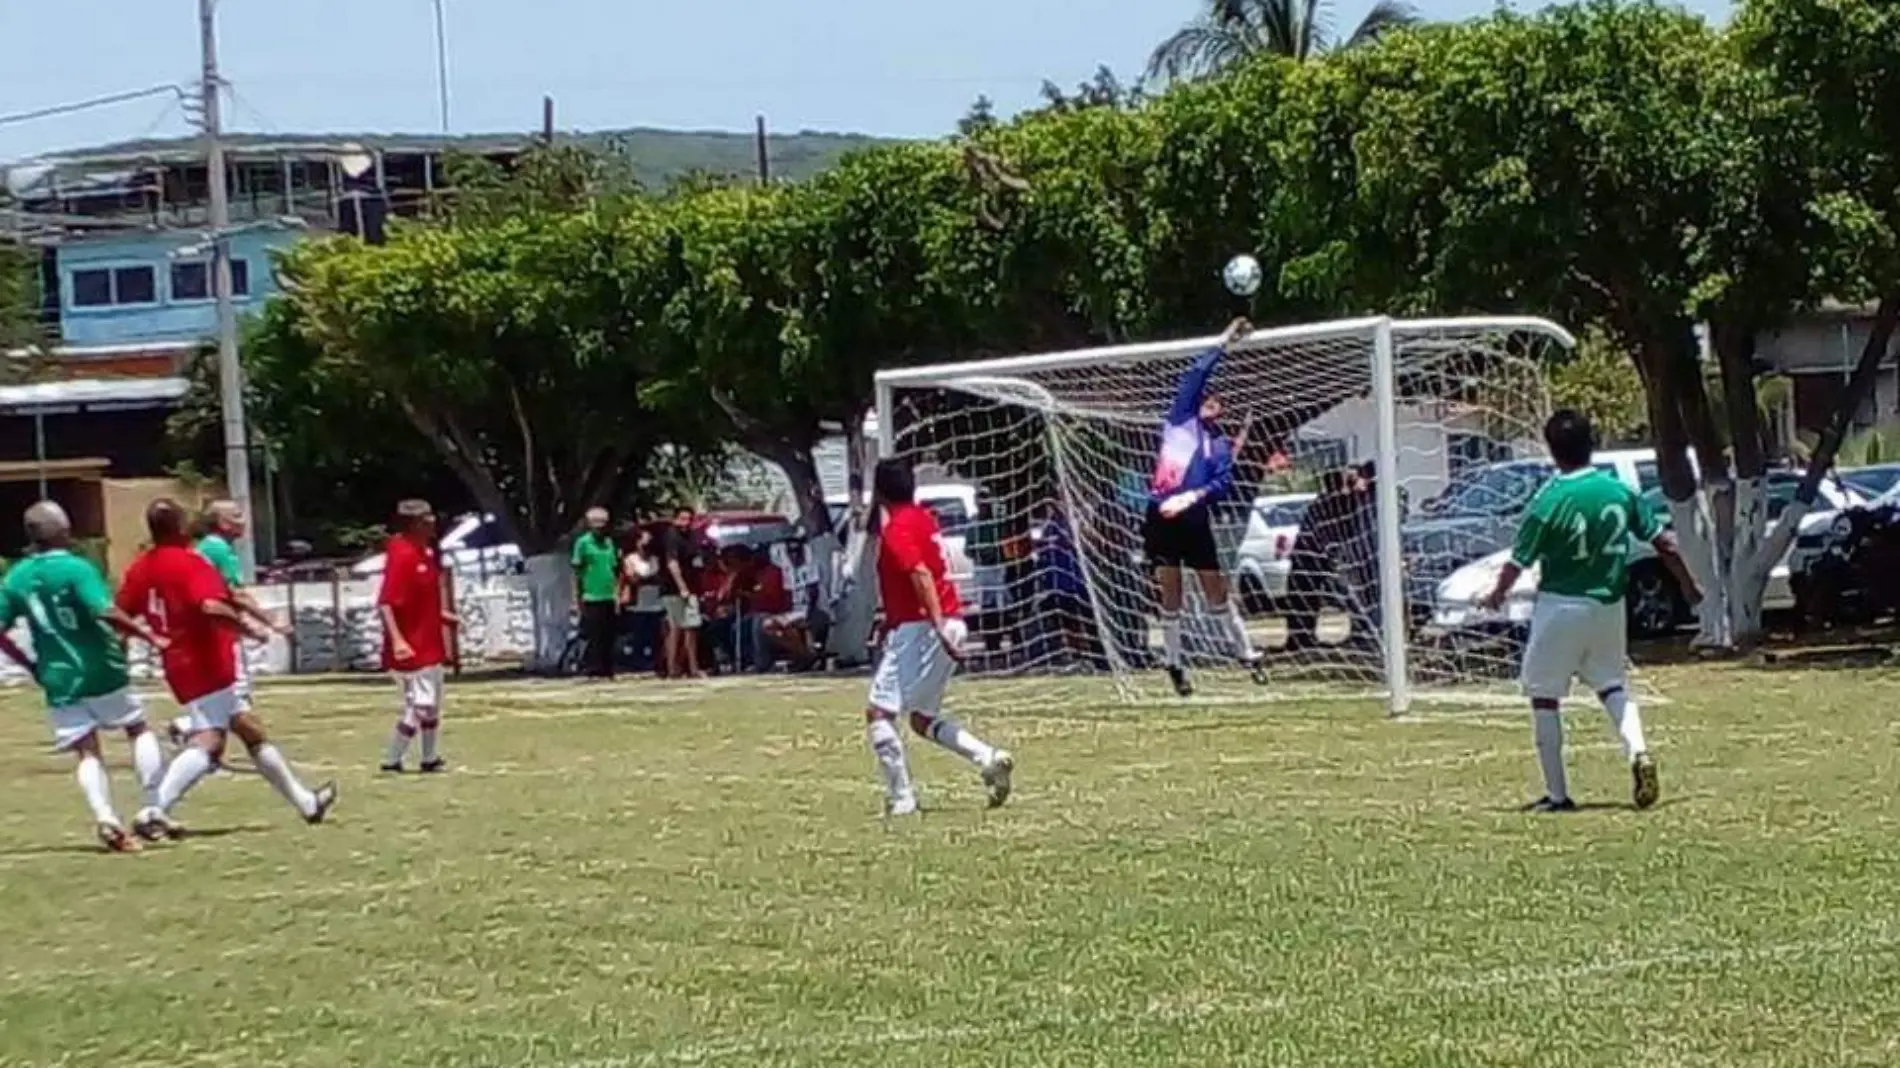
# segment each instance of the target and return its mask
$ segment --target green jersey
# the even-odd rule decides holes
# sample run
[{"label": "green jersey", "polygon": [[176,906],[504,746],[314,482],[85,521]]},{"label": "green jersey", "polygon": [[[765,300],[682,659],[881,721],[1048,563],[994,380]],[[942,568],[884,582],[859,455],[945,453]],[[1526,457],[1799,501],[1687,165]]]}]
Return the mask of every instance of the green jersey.
[{"label": "green jersey", "polygon": [[585,531],[575,538],[570,562],[579,578],[580,598],[585,603],[611,602],[616,600],[619,587],[619,555],[615,542],[608,535]]},{"label": "green jersey", "polygon": [[0,605],[4,606],[5,627],[26,618],[38,667],[37,680],[54,708],[125,690],[129,683],[123,644],[103,620],[112,602],[103,576],[92,562],[61,548],[30,556],[11,566],[0,585]]},{"label": "green jersey", "polygon": [[242,586],[242,568],[237,552],[230,542],[221,535],[213,533],[206,536],[197,543],[196,552],[212,564],[230,589],[235,590]]},{"label": "green jersey", "polygon": [[1624,597],[1627,585],[1627,567],[1632,538],[1651,541],[1661,532],[1654,514],[1644,507],[1637,493],[1613,475],[1591,466],[1554,476],[1536,495],[1519,529],[1511,558],[1521,569],[1541,564],[1539,593],[1616,603]]}]

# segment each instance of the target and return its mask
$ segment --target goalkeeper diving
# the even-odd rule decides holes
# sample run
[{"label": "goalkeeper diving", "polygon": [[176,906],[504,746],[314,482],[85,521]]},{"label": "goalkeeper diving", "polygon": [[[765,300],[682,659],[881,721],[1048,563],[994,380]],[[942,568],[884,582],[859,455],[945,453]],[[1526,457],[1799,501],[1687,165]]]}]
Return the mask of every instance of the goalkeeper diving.
[{"label": "goalkeeper diving", "polygon": [[1237,438],[1229,439],[1222,427],[1223,400],[1208,386],[1229,348],[1252,332],[1251,323],[1239,318],[1228,327],[1215,347],[1200,355],[1182,377],[1160,435],[1143,528],[1143,553],[1157,583],[1166,670],[1178,695],[1193,695],[1182,650],[1183,570],[1195,572],[1209,611],[1228,639],[1236,659],[1251,671],[1255,684],[1267,683],[1263,660],[1253,647],[1238,605],[1230,595],[1230,582],[1221,567],[1211,519],[1211,508],[1233,493],[1235,459],[1246,441],[1246,420]]}]

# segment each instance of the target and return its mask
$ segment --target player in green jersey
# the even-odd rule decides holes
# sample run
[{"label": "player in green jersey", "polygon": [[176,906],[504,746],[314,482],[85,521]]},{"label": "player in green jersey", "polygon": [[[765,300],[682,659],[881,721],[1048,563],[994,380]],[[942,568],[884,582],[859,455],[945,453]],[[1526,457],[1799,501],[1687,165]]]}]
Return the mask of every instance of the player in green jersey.
[{"label": "player in green jersey", "polygon": [[163,639],[113,605],[104,577],[93,563],[71,551],[71,522],[59,504],[44,500],[27,509],[24,522],[32,554],[11,566],[0,585],[0,627],[8,628],[25,619],[34,654],[28,657],[9,642],[4,651],[29,671],[46,694],[55,747],[77,755],[77,778],[93,814],[99,839],[112,852],[132,852],[138,847],[114,812],[98,737],[100,729],[123,729],[133,748],[134,762],[147,804],[153,803],[164,765],[157,738],[147,730],[139,700],[130,690],[125,654],[119,634],[131,635],[162,649]]},{"label": "player in green jersey", "polygon": [[1537,494],[1520,526],[1511,557],[1482,604],[1495,612],[1526,569],[1540,567],[1537,597],[1522,666],[1522,682],[1533,709],[1535,740],[1547,793],[1528,808],[1544,812],[1572,811],[1562,752],[1561,701],[1569,694],[1573,679],[1580,679],[1597,694],[1622,742],[1632,770],[1634,802],[1639,809],[1653,805],[1660,795],[1657,768],[1645,745],[1639,709],[1627,691],[1626,593],[1628,556],[1634,539],[1649,542],[1692,604],[1701,594],[1683,561],[1674,538],[1643,505],[1636,491],[1612,474],[1592,466],[1595,436],[1588,418],[1570,409],[1553,413],[1545,427],[1546,444],[1559,471]]}]

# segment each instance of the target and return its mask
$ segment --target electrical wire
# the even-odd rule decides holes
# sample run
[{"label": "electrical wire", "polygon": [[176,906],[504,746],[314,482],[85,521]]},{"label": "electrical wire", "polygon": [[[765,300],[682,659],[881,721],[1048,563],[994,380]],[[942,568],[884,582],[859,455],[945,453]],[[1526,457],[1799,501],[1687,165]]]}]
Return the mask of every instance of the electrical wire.
[{"label": "electrical wire", "polygon": [[168,84],[140,90],[121,93],[9,115],[0,115],[0,126],[10,125],[75,113],[81,111],[124,103],[158,95],[170,94],[182,102],[187,92],[178,84]]}]

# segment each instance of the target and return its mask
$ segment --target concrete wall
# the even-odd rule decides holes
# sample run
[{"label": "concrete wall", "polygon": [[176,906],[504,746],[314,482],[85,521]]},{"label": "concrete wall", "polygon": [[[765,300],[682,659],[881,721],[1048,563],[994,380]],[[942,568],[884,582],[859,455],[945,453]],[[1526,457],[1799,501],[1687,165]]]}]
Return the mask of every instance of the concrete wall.
[{"label": "concrete wall", "polygon": [[[214,336],[217,327],[214,303],[210,299],[192,300],[179,299],[171,292],[171,268],[174,263],[209,259],[203,255],[173,260],[171,252],[202,242],[202,236],[186,232],[148,233],[89,238],[64,244],[57,251],[63,343],[76,346],[195,340]],[[149,265],[155,271],[156,301],[135,306],[75,307],[73,299],[73,274],[77,270]],[[233,258],[248,263],[249,293],[236,299],[240,314],[258,307],[277,291],[269,253],[297,239],[293,231],[263,230],[235,234],[231,239]]]},{"label": "concrete wall", "polygon": [[107,570],[115,582],[148,540],[144,517],[145,510],[155,500],[169,496],[195,511],[224,491],[220,485],[190,487],[171,478],[108,479],[100,481],[100,494],[104,519],[104,535],[107,540]]}]

